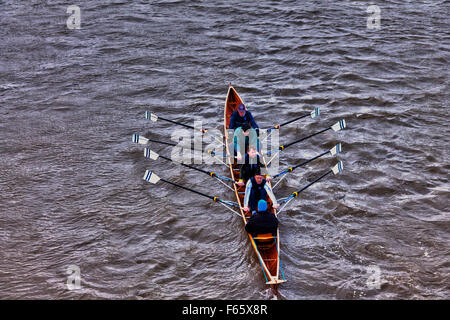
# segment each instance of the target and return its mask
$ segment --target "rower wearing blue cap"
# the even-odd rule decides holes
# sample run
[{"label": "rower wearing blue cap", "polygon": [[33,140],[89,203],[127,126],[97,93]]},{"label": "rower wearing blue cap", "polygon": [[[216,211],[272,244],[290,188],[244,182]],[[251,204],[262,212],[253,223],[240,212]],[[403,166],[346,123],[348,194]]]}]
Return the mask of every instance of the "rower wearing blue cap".
[{"label": "rower wearing blue cap", "polygon": [[258,212],[252,215],[248,221],[245,227],[246,231],[255,237],[260,234],[265,234],[270,233],[275,236],[276,236],[278,225],[278,220],[275,214],[267,212],[267,202],[264,200],[259,200],[258,205]]},{"label": "rower wearing blue cap", "polygon": [[238,108],[232,114],[230,118],[229,129],[238,129],[236,128],[241,127],[245,124],[246,124],[251,128],[255,129],[259,129],[259,128],[252,115],[250,111],[249,112],[244,104],[239,104]]},{"label": "rower wearing blue cap", "polygon": [[265,200],[266,202],[268,196],[272,201],[272,207],[276,209],[279,207],[275,196],[270,186],[266,181],[265,176],[260,174],[256,174],[255,176],[249,179],[246,185],[244,200],[244,205],[243,210],[246,212],[250,211],[251,212],[255,211],[257,207],[259,200]]}]

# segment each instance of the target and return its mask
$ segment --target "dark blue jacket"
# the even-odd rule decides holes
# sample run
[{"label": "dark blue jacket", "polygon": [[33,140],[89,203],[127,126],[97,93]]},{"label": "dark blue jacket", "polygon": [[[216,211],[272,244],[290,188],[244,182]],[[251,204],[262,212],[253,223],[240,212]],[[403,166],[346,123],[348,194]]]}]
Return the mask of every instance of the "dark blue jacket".
[{"label": "dark blue jacket", "polygon": [[[255,170],[258,168],[262,167],[262,165],[259,154],[256,157],[256,159],[250,159],[250,157],[248,153],[246,153],[245,156],[244,160],[244,164],[242,164],[246,166],[246,169]],[[251,162],[252,160],[252,164]]]},{"label": "dark blue jacket", "polygon": [[248,123],[253,129],[259,128],[254,119],[251,113],[252,112],[246,111],[244,117],[240,116],[237,110],[232,113],[230,120],[229,129],[236,129],[241,126],[245,123]]},{"label": "dark blue jacket", "polygon": [[263,179],[262,183],[261,184],[257,184],[255,178],[253,177],[250,179],[252,184],[252,188],[250,192],[249,203],[249,207],[251,211],[253,211],[257,209],[257,204],[261,199],[263,200],[267,200],[267,192],[265,189],[266,179]]},{"label": "dark blue jacket", "polygon": [[251,217],[248,221],[245,227],[246,231],[255,237],[260,234],[270,233],[276,237],[278,225],[278,220],[274,214],[265,211],[263,212],[258,212]]}]

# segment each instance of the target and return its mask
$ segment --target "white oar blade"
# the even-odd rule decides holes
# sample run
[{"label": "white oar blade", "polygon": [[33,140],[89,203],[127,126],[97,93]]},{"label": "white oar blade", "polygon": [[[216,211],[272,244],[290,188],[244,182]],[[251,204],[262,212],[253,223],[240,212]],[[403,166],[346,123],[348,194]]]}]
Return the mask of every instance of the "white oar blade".
[{"label": "white oar blade", "polygon": [[342,151],[341,143],[338,144],[331,149],[330,150],[331,155],[333,156]]},{"label": "white oar blade", "polygon": [[148,148],[145,148],[144,151],[144,156],[147,158],[149,158],[153,160],[157,160],[159,156],[159,154],[157,154],[157,153],[153,151]]},{"label": "white oar blade", "polygon": [[133,142],[136,143],[145,145],[146,144],[150,141],[146,138],[137,134],[133,134],[132,139]]},{"label": "white oar blade", "polygon": [[157,183],[160,179],[158,176],[151,171],[150,170],[146,170],[145,174],[143,178],[144,180],[153,184]]},{"label": "white oar blade", "polygon": [[346,128],[346,124],[345,119],[342,119],[340,120],[335,124],[331,127],[334,132],[339,131],[345,128]]},{"label": "white oar blade", "polygon": [[316,107],[311,113],[311,118],[314,118],[319,116],[320,114],[320,108]]},{"label": "white oar blade", "polygon": [[145,118],[148,120],[152,120],[150,121],[156,122],[158,120],[158,116],[155,114],[148,111],[145,112]]},{"label": "white oar blade", "polygon": [[342,161],[339,161],[332,169],[333,173],[336,175],[342,172],[343,170],[343,166]]}]

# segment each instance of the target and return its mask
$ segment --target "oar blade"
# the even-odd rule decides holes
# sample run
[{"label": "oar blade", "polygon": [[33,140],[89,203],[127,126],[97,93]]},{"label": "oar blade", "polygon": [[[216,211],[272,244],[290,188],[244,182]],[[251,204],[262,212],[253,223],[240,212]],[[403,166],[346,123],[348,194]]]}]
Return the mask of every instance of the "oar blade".
[{"label": "oar blade", "polygon": [[342,147],[340,142],[339,144],[338,144],[331,149],[330,150],[331,155],[333,156],[341,152],[342,151]]},{"label": "oar blade", "polygon": [[342,130],[342,129],[346,128],[346,124],[345,119],[342,119],[340,120],[335,124],[331,127],[333,131],[337,132],[338,131]]},{"label": "oar blade", "polygon": [[147,158],[149,158],[153,160],[157,160],[159,156],[159,154],[153,151],[148,148],[145,148],[144,151],[144,156]]},{"label": "oar blade", "polygon": [[146,171],[143,178],[144,180],[153,184],[157,183],[160,179],[153,171],[147,170]]},{"label": "oar blade", "polygon": [[148,111],[145,111],[145,118],[148,120],[152,120],[150,121],[156,122],[158,120],[158,116],[155,114]]},{"label": "oar blade", "polygon": [[343,166],[342,161],[340,161],[332,168],[333,174],[337,175],[343,171]]},{"label": "oar blade", "polygon": [[316,107],[311,113],[310,115],[312,119],[313,118],[318,117],[320,114],[320,108]]},{"label": "oar blade", "polygon": [[144,145],[148,143],[149,141],[148,139],[144,137],[139,135],[140,134],[133,134],[132,137],[132,141],[135,143],[142,144]]}]

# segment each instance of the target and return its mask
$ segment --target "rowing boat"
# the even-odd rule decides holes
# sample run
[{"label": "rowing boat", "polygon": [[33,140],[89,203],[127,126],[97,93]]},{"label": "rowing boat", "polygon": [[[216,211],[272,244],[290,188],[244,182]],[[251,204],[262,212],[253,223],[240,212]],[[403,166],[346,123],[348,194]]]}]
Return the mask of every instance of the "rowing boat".
[{"label": "rowing boat", "polygon": [[[277,292],[278,284],[285,282],[279,254],[280,251],[279,228],[275,237],[271,234],[263,234],[256,237],[248,234],[252,246],[261,265],[267,284],[271,286],[275,293]],[[234,159],[234,155],[231,155],[229,147],[232,137],[228,137],[228,131],[231,115],[243,101],[235,89],[230,84],[225,102],[224,115],[224,127],[226,151],[228,159]],[[243,205],[245,186],[241,187],[234,183],[234,190],[237,201],[240,207],[240,210],[244,225],[245,226],[252,213],[245,214],[243,210]],[[231,179],[237,182],[239,179],[240,169],[236,161],[230,161],[230,171]],[[272,206],[270,198],[267,200],[268,206],[268,212],[277,216],[276,210]],[[262,159],[267,171],[267,166],[263,156]],[[270,187],[270,182],[268,182]]]},{"label": "rowing boat", "polygon": [[[183,166],[196,170],[222,182],[233,182],[233,188],[226,186],[234,192],[237,202],[228,201],[219,197],[207,194],[194,189],[157,176],[152,170],[146,170],[143,179],[152,184],[156,184],[160,181],[210,199],[216,203],[220,204],[241,217],[245,227],[250,217],[250,212],[246,216],[242,205],[244,197],[245,186],[240,187],[236,184],[241,170],[235,160],[234,153],[232,156],[229,148],[232,137],[228,137],[228,132],[231,115],[243,101],[234,88],[230,85],[226,96],[224,112],[224,131],[226,152],[224,156],[228,159],[231,177],[227,177],[196,167],[182,163]],[[260,263],[267,284],[271,286],[277,296],[279,283],[286,282],[280,260],[280,246],[279,229],[277,229],[276,236],[269,234],[261,234],[254,237],[248,234],[252,246]],[[331,174],[337,175],[344,169],[341,160],[335,166],[305,186],[286,197],[278,200],[279,204],[284,203],[277,213],[270,199],[267,200],[269,214],[277,215],[295,198],[299,196],[302,192]],[[330,130],[336,132],[346,128],[346,121],[342,119],[333,125],[284,145],[280,145],[278,149],[269,151],[267,156],[284,150],[288,147]],[[339,142],[335,147],[301,163],[274,175],[273,178],[282,177],[277,184],[288,174],[297,168],[328,154],[335,155],[341,152],[341,145]],[[281,124],[273,126],[264,131],[268,132],[307,117],[316,118],[319,114],[319,109],[315,108],[311,113],[304,114]],[[154,122],[158,121],[158,119],[195,130],[199,129],[177,121],[160,117],[150,112],[145,112],[145,118]],[[134,133],[131,140],[135,143],[146,145],[149,141],[166,145],[175,145],[171,143],[146,138]],[[174,162],[171,158],[160,155],[146,147],[144,151],[144,156],[153,160],[161,158],[167,161]],[[267,171],[267,164],[263,155],[261,157],[266,173]],[[202,134],[208,133],[207,129],[201,130]],[[215,157],[215,153],[208,150],[210,155]],[[232,208],[239,208],[240,213]]]}]

